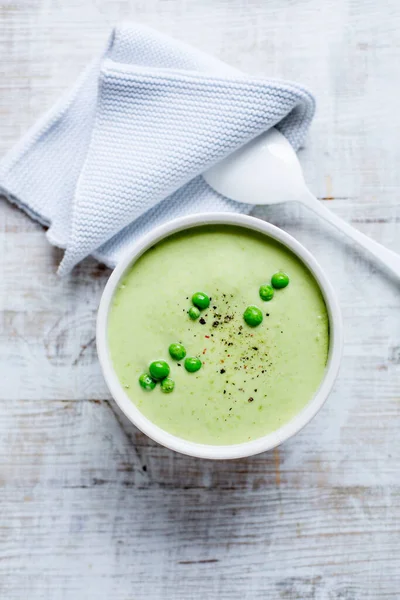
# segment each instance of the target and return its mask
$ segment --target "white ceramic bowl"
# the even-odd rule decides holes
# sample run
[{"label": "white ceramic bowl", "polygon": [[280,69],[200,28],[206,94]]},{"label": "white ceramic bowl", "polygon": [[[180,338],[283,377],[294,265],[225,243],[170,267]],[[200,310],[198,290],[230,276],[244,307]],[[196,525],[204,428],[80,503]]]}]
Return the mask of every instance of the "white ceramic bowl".
[{"label": "white ceramic bowl", "polygon": [[[106,383],[115,401],[130,421],[151,438],[170,449],[192,456],[210,459],[231,459],[253,455],[274,448],[301,430],[316,414],[325,402],[332,387],[340,366],[343,340],[342,323],[340,309],[334,290],[316,260],[298,241],[282,230],[264,221],[244,215],[224,213],[212,213],[188,216],[174,220],[155,229],[141,238],[123,257],[109,278],[102,296],[97,317],[97,350]],[[306,406],[287,423],[277,430],[253,441],[230,445],[209,445],[192,442],[170,434],[153,423],[141,413],[125,392],[114,370],[109,352],[107,340],[108,315],[112,298],[117,287],[126,270],[150,247],[164,238],[176,232],[201,225],[222,224],[234,225],[260,232],[273,239],[277,240],[297,255],[313,274],[321,289],[328,311],[330,330],[329,355],[324,377],[317,391]]]}]

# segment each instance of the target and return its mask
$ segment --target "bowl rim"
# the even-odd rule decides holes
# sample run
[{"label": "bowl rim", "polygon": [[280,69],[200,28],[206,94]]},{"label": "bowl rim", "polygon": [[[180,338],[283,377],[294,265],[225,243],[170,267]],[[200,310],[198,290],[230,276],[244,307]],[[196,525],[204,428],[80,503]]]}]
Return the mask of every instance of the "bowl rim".
[{"label": "bowl rim", "polygon": [[[291,235],[279,228],[263,220],[243,214],[214,212],[216,213],[200,213],[174,219],[155,228],[145,234],[125,252],[110,276],[103,291],[98,310],[96,329],[96,341],[98,356],[105,381],[114,400],[125,415],[135,426],[153,440],[170,449],[190,456],[207,459],[236,459],[258,454],[274,448],[296,434],[311,421],[324,404],[331,390],[339,370],[342,355],[343,341],[343,327],[340,307],[334,290],[320,265],[311,253]],[[231,225],[245,228],[259,232],[277,241],[290,250],[304,263],[314,276],[321,291],[327,308],[330,329],[328,359],[323,379],[314,395],[307,405],[288,422],[278,429],[254,440],[233,445],[215,445],[192,442],[174,435],[157,426],[144,415],[125,392],[114,370],[108,348],[107,337],[108,318],[111,301],[118,285],[126,270],[150,247],[172,234],[203,225]]]}]

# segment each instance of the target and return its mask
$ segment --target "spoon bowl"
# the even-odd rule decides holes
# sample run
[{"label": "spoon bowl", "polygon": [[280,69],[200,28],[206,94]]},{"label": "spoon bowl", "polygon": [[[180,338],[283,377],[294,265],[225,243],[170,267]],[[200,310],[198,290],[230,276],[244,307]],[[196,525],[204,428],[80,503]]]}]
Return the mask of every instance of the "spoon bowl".
[{"label": "spoon bowl", "polygon": [[237,150],[211,168],[203,175],[208,184],[220,193],[235,201],[261,205],[281,203],[285,201],[295,201],[299,199],[299,191],[306,189],[301,167],[296,154],[287,139],[277,130],[273,128]]}]

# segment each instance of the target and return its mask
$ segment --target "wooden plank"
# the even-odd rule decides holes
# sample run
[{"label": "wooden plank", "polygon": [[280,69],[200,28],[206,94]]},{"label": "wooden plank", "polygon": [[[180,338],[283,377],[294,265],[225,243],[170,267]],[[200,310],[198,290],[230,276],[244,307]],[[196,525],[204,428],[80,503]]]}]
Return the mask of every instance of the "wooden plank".
[{"label": "wooden plank", "polygon": [[[180,491],[166,492],[155,489],[145,494],[120,488],[118,494],[73,488],[60,490],[51,489],[25,497],[23,513],[15,513],[6,530],[10,539],[17,528],[24,529],[2,552],[2,589],[6,597],[14,600],[29,595],[58,599],[67,597],[92,598],[98,597],[123,599],[152,597],[158,600],[167,597],[182,599],[201,597],[220,598],[317,598],[393,598],[399,583],[396,555],[398,531],[380,527],[379,520],[385,518],[388,494],[380,492],[365,494],[361,488],[358,497],[340,489],[332,496],[316,496],[304,493],[295,495],[301,504],[300,510],[293,494],[253,493],[253,502],[244,509],[241,496],[230,491],[207,494],[192,490],[183,497]],[[373,513],[378,523],[366,534],[364,521]],[[121,512],[120,518],[110,518],[107,507],[111,505]],[[25,543],[32,536],[36,541],[34,553]],[[14,499],[6,499],[5,508],[12,509]],[[282,557],[278,568],[276,561],[277,553]],[[160,524],[163,530],[163,538],[159,539]],[[371,547],[380,547],[378,556]],[[368,590],[376,590],[376,595],[368,595]],[[282,515],[281,505],[288,507]],[[276,521],[280,526],[270,527]]]},{"label": "wooden plank", "polygon": [[[45,588],[49,597],[58,597],[60,580],[69,592],[83,595],[88,580],[97,592],[105,595],[104,588],[115,598],[131,598],[131,589],[137,589],[136,597],[162,598],[174,591],[174,597],[235,597],[279,597],[281,588],[290,590],[291,596],[301,598],[313,581],[315,585],[315,598],[323,598],[342,589],[355,589],[361,598],[367,581],[387,597],[394,585],[400,585],[397,550],[398,545],[400,497],[397,472],[399,456],[388,456],[383,437],[397,431],[392,416],[399,418],[399,411],[385,415],[378,411],[381,427],[375,430],[376,446],[369,435],[378,414],[369,414],[361,421],[368,430],[361,448],[354,445],[354,431],[341,430],[342,439],[321,448],[317,425],[276,451],[249,459],[217,463],[205,462],[169,452],[135,431],[108,402],[2,401],[2,420],[9,433],[1,451],[2,507],[11,516],[1,527],[5,542],[0,555],[0,581],[14,581],[22,563],[26,564],[25,575],[7,598],[24,597],[33,578],[39,598]],[[351,467],[357,460],[358,478]],[[124,587],[112,587],[122,578]],[[34,576],[37,570],[42,574],[39,580]]]}]

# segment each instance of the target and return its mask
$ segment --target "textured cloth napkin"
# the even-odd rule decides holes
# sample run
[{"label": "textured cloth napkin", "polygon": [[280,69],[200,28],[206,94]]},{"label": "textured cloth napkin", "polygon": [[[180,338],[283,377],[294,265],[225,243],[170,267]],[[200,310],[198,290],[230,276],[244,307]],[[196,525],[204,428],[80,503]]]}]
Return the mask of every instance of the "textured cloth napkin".
[{"label": "textured cloth napkin", "polygon": [[104,54],[89,66],[73,87],[25,136],[0,162],[0,191],[34,218],[48,226],[47,237],[53,245],[66,249],[58,273],[65,274],[90,253],[110,266],[114,266],[125,249],[151,228],[175,217],[195,213],[213,211],[248,212],[251,207],[230,200],[214,192],[200,176],[207,168],[262,132],[276,125],[296,149],[302,144],[314,112],[314,99],[307,90],[297,84],[280,80],[250,77],[212,57],[145,27],[132,24],[122,24],[113,31]]}]

